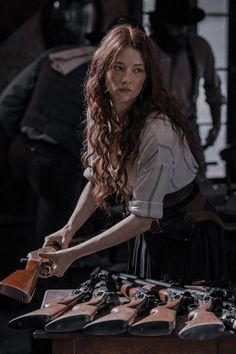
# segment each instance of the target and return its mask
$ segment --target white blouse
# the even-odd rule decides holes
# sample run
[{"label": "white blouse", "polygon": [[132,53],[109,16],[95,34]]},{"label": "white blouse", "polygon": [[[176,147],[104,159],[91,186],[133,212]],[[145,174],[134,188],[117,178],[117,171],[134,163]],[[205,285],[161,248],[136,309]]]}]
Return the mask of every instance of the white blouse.
[{"label": "white blouse", "polygon": [[[184,187],[191,182],[195,178],[198,171],[198,165],[189,148],[186,141],[183,145],[178,136],[173,130],[168,118],[154,112],[147,117],[146,123],[140,138],[140,144],[139,153],[136,159],[132,165],[127,164],[127,176],[128,174],[127,188],[131,196],[128,207],[131,213],[143,217],[149,217],[155,219],[163,218],[163,200],[165,195],[176,191]],[[84,172],[84,176],[89,180],[92,176],[92,168],[87,168]]]}]

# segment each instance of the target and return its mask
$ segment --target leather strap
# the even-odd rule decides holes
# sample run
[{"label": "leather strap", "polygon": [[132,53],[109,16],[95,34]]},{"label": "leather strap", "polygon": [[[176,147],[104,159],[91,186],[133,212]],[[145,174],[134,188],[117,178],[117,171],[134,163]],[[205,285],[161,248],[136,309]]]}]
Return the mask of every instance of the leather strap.
[{"label": "leather strap", "polygon": [[186,210],[190,212],[203,209],[205,205],[205,199],[202,193],[200,192],[198,192],[194,198],[182,208],[179,210]]},{"label": "leather strap", "polygon": [[196,222],[205,221],[211,221],[215,222],[220,225],[220,226],[224,228],[224,225],[222,221],[217,214],[211,211],[206,210],[202,209],[204,210],[198,210],[190,212],[192,216],[194,221]]},{"label": "leather strap", "polygon": [[195,222],[206,221],[211,221],[215,222],[221,226],[221,227],[225,227],[222,221],[218,215],[214,212],[206,209],[204,209],[205,205],[205,199],[201,192],[199,192],[192,201],[191,201],[183,208],[180,210],[187,210],[192,215],[193,219]]}]

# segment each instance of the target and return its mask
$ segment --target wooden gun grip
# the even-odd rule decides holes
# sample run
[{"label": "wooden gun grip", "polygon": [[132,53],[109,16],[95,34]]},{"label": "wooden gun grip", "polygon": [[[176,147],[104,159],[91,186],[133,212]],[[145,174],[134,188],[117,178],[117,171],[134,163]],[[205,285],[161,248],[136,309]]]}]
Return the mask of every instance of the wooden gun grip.
[{"label": "wooden gun grip", "polygon": [[187,338],[188,339],[195,339],[199,340],[212,339],[219,337],[223,334],[225,328],[223,322],[219,320],[213,312],[209,311],[211,302],[211,300],[207,305],[200,301],[199,303],[199,307],[193,310],[189,314],[188,319],[189,319],[185,327],[179,332],[179,336],[183,339]]},{"label": "wooden gun grip", "polygon": [[40,275],[40,268],[42,264],[47,264],[48,260],[43,258],[39,256],[39,252],[47,250],[48,251],[55,251],[54,247],[49,246],[31,252],[28,254],[26,268],[17,270],[1,281],[0,282],[0,293],[16,300],[25,303],[29,303],[33,297],[39,275]]},{"label": "wooden gun grip", "polygon": [[17,317],[8,322],[8,327],[16,329],[43,329],[46,324],[50,321],[59,316],[72,307],[78,299],[80,295],[73,294],[75,295],[69,295],[60,300],[46,304],[41,308],[27,313],[23,315]]},{"label": "wooden gun grip", "polygon": [[35,289],[39,273],[39,269],[40,263],[37,261],[31,259],[27,261],[26,269],[17,270],[4,279],[0,283],[0,293],[21,302],[25,303],[29,303],[33,296]]},{"label": "wooden gun grip", "polygon": [[174,305],[172,304],[168,305],[168,303],[165,305],[160,305],[156,307],[151,310],[149,315],[140,320],[136,322],[131,326],[129,327],[128,332],[131,334],[135,335],[148,336],[152,336],[167,335],[171,333],[175,327],[176,321],[176,311],[172,308],[175,308],[177,304],[177,300]]},{"label": "wooden gun grip", "polygon": [[134,308],[130,308],[122,305],[120,306],[116,306],[112,309],[110,313],[106,315],[99,318],[83,327],[83,331],[85,334],[96,335],[115,335],[120,334],[126,332],[129,325],[133,323],[135,318],[137,314],[137,310]]},{"label": "wooden gun grip", "polygon": [[79,303],[72,307],[72,309],[66,312],[66,313],[52,321],[45,326],[45,330],[49,332],[67,332],[79,330],[84,327],[88,323],[94,320],[94,318],[97,313],[99,309],[99,306],[103,304],[107,299],[103,296],[101,297],[93,297],[90,301]]}]

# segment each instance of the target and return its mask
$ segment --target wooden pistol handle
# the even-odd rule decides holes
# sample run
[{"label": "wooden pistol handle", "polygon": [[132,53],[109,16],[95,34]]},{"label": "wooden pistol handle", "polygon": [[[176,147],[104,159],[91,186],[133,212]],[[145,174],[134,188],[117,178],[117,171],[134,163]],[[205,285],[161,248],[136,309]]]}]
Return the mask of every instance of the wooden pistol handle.
[{"label": "wooden pistol handle", "polygon": [[29,303],[31,300],[34,293],[35,288],[38,277],[39,271],[39,264],[37,261],[30,259],[32,260],[28,260],[27,264],[25,269],[21,269],[17,270],[4,279],[0,283],[0,293],[24,303]]}]

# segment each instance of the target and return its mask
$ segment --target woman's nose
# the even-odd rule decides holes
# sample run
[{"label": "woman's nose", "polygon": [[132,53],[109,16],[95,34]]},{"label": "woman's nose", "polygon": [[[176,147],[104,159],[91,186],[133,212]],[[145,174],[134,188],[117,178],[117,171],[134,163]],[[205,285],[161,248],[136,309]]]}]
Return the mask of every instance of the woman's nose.
[{"label": "woman's nose", "polygon": [[132,81],[132,73],[127,70],[127,71],[124,72],[122,79],[122,83],[127,83]]}]

